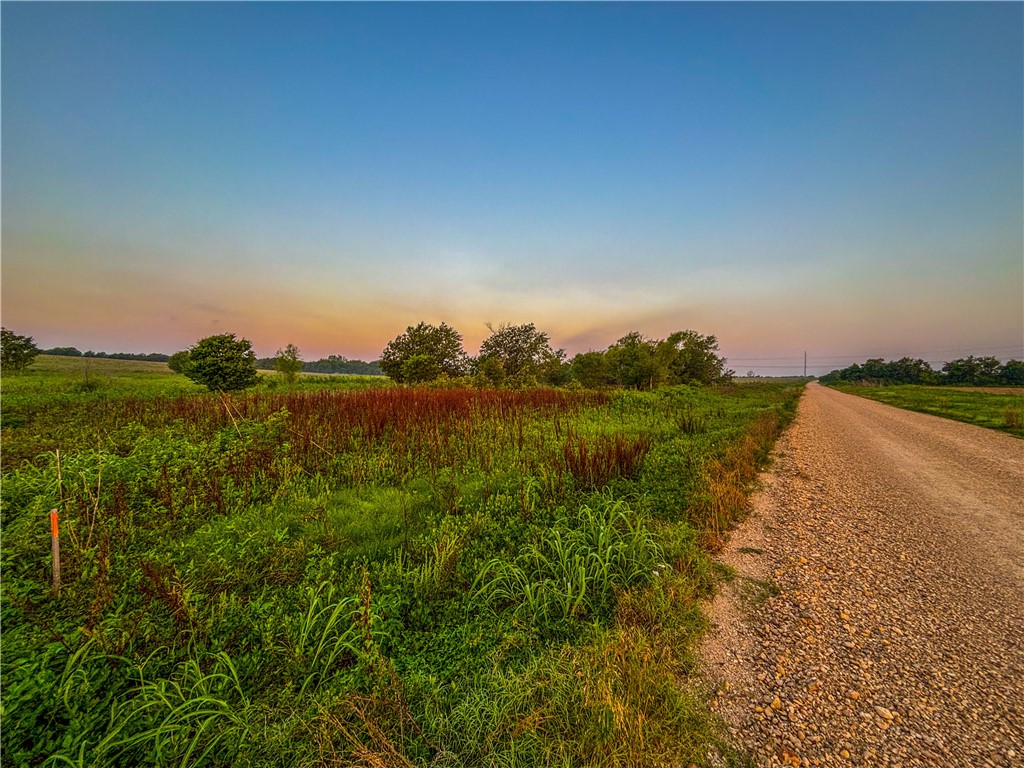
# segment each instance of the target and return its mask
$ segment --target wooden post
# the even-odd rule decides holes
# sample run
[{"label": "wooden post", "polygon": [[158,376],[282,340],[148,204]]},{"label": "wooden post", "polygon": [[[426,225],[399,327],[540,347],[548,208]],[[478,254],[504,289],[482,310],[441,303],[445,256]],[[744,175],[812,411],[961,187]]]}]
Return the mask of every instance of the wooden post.
[{"label": "wooden post", "polygon": [[58,513],[56,509],[51,509],[50,514],[53,569],[53,586],[57,595],[59,595],[61,586],[60,565],[59,528],[58,517]]}]

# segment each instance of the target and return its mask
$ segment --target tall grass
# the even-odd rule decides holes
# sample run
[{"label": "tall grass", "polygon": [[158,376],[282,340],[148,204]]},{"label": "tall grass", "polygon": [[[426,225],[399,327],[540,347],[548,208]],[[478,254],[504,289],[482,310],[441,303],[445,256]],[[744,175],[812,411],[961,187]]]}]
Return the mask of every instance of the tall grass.
[{"label": "tall grass", "polygon": [[[743,511],[743,495],[778,429],[789,417],[798,390],[754,385],[722,391],[684,387],[645,393],[416,389],[259,391],[235,396],[123,396],[98,399],[86,392],[54,411],[44,403],[23,426],[5,427],[2,506],[3,750],[5,764],[136,765],[652,765],[672,759],[698,761],[709,743],[721,741],[709,712],[685,686],[692,646],[703,626],[698,603],[714,584],[707,549]],[[48,513],[54,507],[61,516],[64,585],[58,597],[50,588]]]},{"label": "tall grass", "polygon": [[172,677],[154,680],[142,679],[135,697],[112,711],[112,729],[96,748],[100,758],[137,755],[142,759],[164,765],[176,765],[181,767],[224,764],[246,749],[253,735],[252,726],[246,718],[249,702],[230,656],[222,651],[212,655],[209,672],[196,658],[187,659]]},{"label": "tall grass", "polygon": [[516,615],[529,618],[539,629],[556,630],[570,619],[599,617],[608,613],[613,606],[615,591],[651,579],[661,558],[661,551],[642,516],[636,515],[623,502],[599,499],[594,505],[581,507],[576,518],[557,520],[538,543],[532,545],[513,561],[494,559],[487,564],[477,577],[475,596],[493,606],[514,605]]}]

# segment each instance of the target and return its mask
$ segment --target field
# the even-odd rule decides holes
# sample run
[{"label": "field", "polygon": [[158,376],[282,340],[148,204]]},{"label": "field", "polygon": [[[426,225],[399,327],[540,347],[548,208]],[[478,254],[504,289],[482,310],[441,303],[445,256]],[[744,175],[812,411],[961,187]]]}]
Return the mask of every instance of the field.
[{"label": "field", "polygon": [[[704,625],[698,601],[709,594],[718,575],[708,553],[744,509],[744,494],[782,426],[792,417],[800,387],[768,383],[718,389],[677,387],[648,392],[364,388],[370,383],[312,376],[291,390],[279,380],[231,397],[204,393],[160,365],[92,361],[87,385],[79,360],[47,359],[24,375],[3,379],[3,751],[3,765],[107,765],[616,766],[704,763],[709,743],[730,754],[703,695],[689,679],[694,645]],[[61,512],[61,580],[59,594],[51,584],[50,509]]]},{"label": "field", "polygon": [[882,402],[893,406],[938,416],[1007,432],[1018,437],[1024,437],[1024,395],[1020,388],[975,388],[948,386],[899,385],[885,386],[868,386],[841,384],[833,385],[835,389]]}]

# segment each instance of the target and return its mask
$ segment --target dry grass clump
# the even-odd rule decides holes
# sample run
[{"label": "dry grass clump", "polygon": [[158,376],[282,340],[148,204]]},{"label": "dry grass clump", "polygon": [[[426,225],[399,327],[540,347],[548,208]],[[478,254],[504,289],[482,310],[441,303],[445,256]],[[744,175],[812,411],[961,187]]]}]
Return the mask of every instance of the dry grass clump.
[{"label": "dry grass clump", "polygon": [[723,456],[707,461],[702,468],[698,490],[689,509],[691,522],[702,532],[705,545],[714,551],[721,547],[723,534],[745,515],[747,507],[747,493],[782,427],[778,413],[770,412],[757,417],[742,438],[727,449]]}]

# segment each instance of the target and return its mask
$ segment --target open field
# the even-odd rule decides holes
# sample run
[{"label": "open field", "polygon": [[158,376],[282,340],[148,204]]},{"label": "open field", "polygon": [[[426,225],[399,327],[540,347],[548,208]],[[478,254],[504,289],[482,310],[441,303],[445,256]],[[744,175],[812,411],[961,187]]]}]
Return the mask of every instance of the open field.
[{"label": "open field", "polygon": [[1024,390],[1018,387],[997,388],[993,387],[978,388],[970,387],[909,385],[869,386],[837,384],[832,387],[843,392],[857,395],[902,408],[952,419],[979,426],[1001,430],[1019,437],[1024,437]]},{"label": "open field", "polygon": [[[707,745],[723,738],[701,694],[686,683],[703,620],[697,602],[711,591],[716,574],[708,550],[744,508],[744,494],[779,431],[793,414],[800,387],[772,384],[714,389],[682,386],[645,393],[380,388],[361,391],[280,387],[224,397],[190,392],[184,380],[132,362],[105,382],[107,396],[66,390],[78,373],[45,359],[45,366],[3,381],[3,764],[160,765],[634,765],[703,759]],[[58,596],[51,586],[49,509],[61,513],[62,586]],[[17,394],[19,423],[7,425],[7,402]]]},{"label": "open field", "polygon": [[[2,382],[3,427],[18,427],[39,414],[52,417],[60,407],[76,408],[91,402],[102,402],[130,397],[144,398],[162,396],[170,397],[206,393],[205,388],[170,370],[165,363],[94,358],[40,355],[28,371],[18,375],[4,375]],[[387,386],[390,382],[385,377],[302,373],[292,388],[297,390],[333,388],[344,389],[361,389]],[[288,386],[274,371],[261,371],[258,391],[280,389]]]}]

